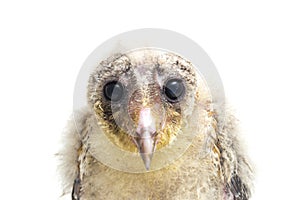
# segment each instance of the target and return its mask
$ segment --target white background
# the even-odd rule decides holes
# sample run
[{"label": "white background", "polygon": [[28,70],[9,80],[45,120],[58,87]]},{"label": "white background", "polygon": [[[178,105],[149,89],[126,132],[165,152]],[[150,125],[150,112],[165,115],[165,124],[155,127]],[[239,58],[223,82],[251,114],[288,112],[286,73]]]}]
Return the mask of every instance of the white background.
[{"label": "white background", "polygon": [[242,123],[243,133],[241,133],[257,171],[254,195],[252,199],[298,199],[299,189],[299,117],[299,104],[300,30],[300,7],[296,1],[212,1],[192,3],[188,1],[153,1],[80,1],[0,1],[0,90],[1,94],[0,105],[1,134],[0,141],[1,162],[0,195],[1,199],[58,199],[61,193],[56,172],[56,161],[54,155],[59,147],[58,143],[64,126],[72,111],[73,89],[77,74],[86,57],[101,43],[112,36],[129,30],[148,27],[169,29],[182,33],[200,44],[210,56],[218,69],[224,84],[226,95],[234,107]]}]

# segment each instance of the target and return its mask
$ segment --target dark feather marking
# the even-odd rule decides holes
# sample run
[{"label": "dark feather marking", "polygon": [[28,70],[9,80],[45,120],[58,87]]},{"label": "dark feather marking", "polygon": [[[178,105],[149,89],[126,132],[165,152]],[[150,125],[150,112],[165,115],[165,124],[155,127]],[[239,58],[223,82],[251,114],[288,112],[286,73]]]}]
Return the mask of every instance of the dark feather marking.
[{"label": "dark feather marking", "polygon": [[80,195],[81,185],[81,181],[79,177],[77,177],[74,181],[72,192],[72,200],[80,200]]},{"label": "dark feather marking", "polygon": [[[233,197],[233,200],[247,200],[250,198],[251,194],[247,186],[247,185],[244,184],[239,176],[238,176],[236,171],[234,171],[230,180],[226,185],[226,192],[228,195]],[[221,145],[220,146],[220,141],[218,137],[217,146],[222,156],[223,150],[223,149]],[[220,162],[221,166],[225,164],[224,163],[225,161],[223,156],[220,157]]]},{"label": "dark feather marking", "polygon": [[236,200],[248,200],[249,198],[249,191],[245,184],[241,181],[240,177],[235,173],[232,177],[229,183],[227,183],[227,191],[232,193],[231,194],[233,195],[233,199]]}]

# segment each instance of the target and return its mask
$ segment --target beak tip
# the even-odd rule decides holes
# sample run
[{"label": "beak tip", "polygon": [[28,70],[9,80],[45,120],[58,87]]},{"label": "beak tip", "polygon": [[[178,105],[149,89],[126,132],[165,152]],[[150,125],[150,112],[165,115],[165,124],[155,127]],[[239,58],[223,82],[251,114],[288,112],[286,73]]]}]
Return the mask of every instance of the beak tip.
[{"label": "beak tip", "polygon": [[142,155],[142,157],[145,167],[146,171],[149,171],[150,169],[151,162],[152,154],[151,155],[147,154],[149,155],[145,154],[147,155]]},{"label": "beak tip", "polygon": [[145,166],[147,172],[148,170],[149,172],[150,168],[149,166]]}]

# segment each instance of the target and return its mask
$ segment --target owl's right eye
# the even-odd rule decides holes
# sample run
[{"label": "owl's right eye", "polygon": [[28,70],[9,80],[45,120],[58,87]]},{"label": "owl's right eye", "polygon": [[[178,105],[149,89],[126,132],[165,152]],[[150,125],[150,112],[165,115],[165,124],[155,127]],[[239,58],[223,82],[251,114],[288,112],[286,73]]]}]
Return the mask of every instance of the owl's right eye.
[{"label": "owl's right eye", "polygon": [[120,101],[124,94],[124,87],[121,82],[116,81],[112,81],[107,83],[106,83],[103,89],[104,96],[106,99],[110,101],[115,102]]}]

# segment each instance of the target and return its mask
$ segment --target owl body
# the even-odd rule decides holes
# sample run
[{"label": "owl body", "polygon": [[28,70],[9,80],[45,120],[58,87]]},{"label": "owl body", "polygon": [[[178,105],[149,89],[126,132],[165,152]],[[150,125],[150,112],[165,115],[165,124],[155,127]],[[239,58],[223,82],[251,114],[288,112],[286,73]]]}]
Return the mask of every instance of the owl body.
[{"label": "owl body", "polygon": [[[153,50],[143,50],[145,51],[114,56],[102,62],[90,78],[88,93],[88,100],[89,108],[85,108],[77,113],[78,118],[76,124],[71,122],[66,133],[65,148],[61,153],[62,163],[61,167],[66,191],[72,189],[72,199],[90,200],[109,199],[189,199],[212,200],[246,200],[250,198],[251,190],[252,170],[238,140],[236,124],[236,119],[227,111],[215,106],[207,85],[203,79],[188,61],[174,54]],[[182,80],[185,89],[184,93],[180,93],[183,97],[176,102],[164,95],[169,92],[164,89],[169,80],[178,80]],[[127,90],[122,97],[124,101],[119,98],[118,94],[110,98],[110,102],[106,100],[103,87],[117,78]],[[150,161],[142,155],[140,140],[148,142],[149,138],[155,138],[154,146],[151,153]],[[125,153],[140,155],[147,169],[143,171],[138,170],[139,161],[132,159],[126,159]],[[147,129],[144,127],[153,128],[155,133],[147,138],[138,140],[140,130]],[[115,147],[124,151],[124,157],[112,150],[106,144],[111,144]],[[108,140],[100,144],[100,133]],[[130,134],[132,129],[138,134]],[[174,97],[175,91],[168,96]],[[153,112],[148,115],[148,108]],[[105,161],[101,155],[107,156]],[[114,104],[113,98],[118,99]],[[173,81],[173,85],[179,84]]]}]

